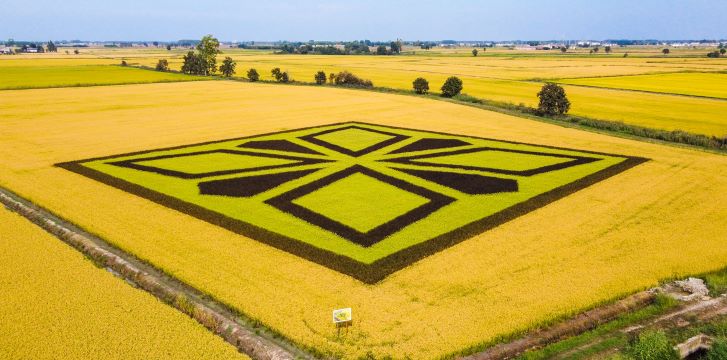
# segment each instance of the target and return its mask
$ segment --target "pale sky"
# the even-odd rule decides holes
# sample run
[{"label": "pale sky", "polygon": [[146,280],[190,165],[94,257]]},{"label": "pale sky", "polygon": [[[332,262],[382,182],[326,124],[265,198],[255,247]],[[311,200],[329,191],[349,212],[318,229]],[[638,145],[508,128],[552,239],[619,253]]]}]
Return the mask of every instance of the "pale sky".
[{"label": "pale sky", "polygon": [[323,40],[389,40],[397,38],[408,40],[485,40],[640,39],[727,39],[727,0],[558,0],[540,1],[536,0],[506,1],[425,0],[411,1],[386,0],[346,1],[320,0],[283,1],[267,0],[246,1],[220,0],[207,1],[131,0],[114,1],[56,0],[0,0],[0,39],[33,40],[161,40],[197,39],[208,32],[226,41]]}]

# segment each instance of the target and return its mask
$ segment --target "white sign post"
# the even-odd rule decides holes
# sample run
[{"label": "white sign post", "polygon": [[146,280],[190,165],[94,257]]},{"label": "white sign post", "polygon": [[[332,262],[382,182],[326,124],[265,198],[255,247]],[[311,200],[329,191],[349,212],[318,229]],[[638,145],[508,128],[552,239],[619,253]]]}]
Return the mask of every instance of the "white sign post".
[{"label": "white sign post", "polygon": [[342,309],[338,309],[334,310],[332,315],[333,321],[337,328],[337,336],[340,336],[340,328],[342,327],[346,328],[346,333],[347,333],[349,325],[350,327],[352,323],[352,308],[344,308]]}]

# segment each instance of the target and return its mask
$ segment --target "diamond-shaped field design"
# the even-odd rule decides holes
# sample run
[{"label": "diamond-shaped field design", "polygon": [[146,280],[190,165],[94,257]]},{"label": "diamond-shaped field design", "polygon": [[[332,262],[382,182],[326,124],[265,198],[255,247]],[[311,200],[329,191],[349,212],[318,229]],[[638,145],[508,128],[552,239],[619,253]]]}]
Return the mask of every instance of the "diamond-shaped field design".
[{"label": "diamond-shaped field design", "polygon": [[336,129],[331,129],[300,137],[307,141],[341,153],[356,157],[363,155],[401,141],[407,138],[407,136],[399,134],[368,128],[353,125]]},{"label": "diamond-shaped field design", "polygon": [[[362,234],[366,233],[429,202],[427,198],[408,192],[397,187],[360,173],[356,173],[294,200],[292,203],[310,211],[327,217]],[[382,198],[398,199],[389,206],[380,206],[379,202]]]},{"label": "diamond-shaped field design", "polygon": [[404,181],[371,170],[365,167],[356,165],[266,201],[275,207],[344,237],[363,246],[371,246],[399,229],[419,220],[455,200],[454,199]]},{"label": "diamond-shaped field design", "polygon": [[389,274],[457,243],[630,168],[646,160],[642,158],[503,141],[360,123],[341,123],[329,125],[213,142],[63,163],[59,166],[204,220],[370,283],[378,282]]}]

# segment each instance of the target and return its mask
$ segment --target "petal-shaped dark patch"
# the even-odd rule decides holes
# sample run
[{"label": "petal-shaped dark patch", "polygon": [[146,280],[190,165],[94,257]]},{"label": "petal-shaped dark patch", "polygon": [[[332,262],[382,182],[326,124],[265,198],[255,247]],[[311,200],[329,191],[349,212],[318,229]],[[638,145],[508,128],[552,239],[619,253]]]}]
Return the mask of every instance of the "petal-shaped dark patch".
[{"label": "petal-shaped dark patch", "polygon": [[505,179],[474,174],[467,174],[448,172],[421,170],[396,168],[396,170],[445,186],[449,187],[467,194],[476,195],[489,194],[507,192],[514,192],[518,191],[518,184],[516,180],[510,179]]},{"label": "petal-shaped dark patch", "polygon": [[429,138],[425,138],[416,141],[401,148],[393,151],[388,154],[393,154],[411,152],[429,150],[448,148],[470,145],[470,143],[457,139],[447,139]]},{"label": "petal-shaped dark patch", "polygon": [[305,170],[279,173],[244,177],[203,182],[198,185],[201,194],[206,195],[219,195],[235,197],[248,197],[253,196],[274,188],[282,184],[302,177],[312,173],[320,169]]},{"label": "petal-shaped dark patch", "polygon": [[273,150],[280,151],[301,153],[319,155],[323,155],[321,153],[298,144],[292,142],[288,140],[262,140],[258,141],[249,141],[245,143],[237,146],[243,148],[249,148],[265,150]]}]

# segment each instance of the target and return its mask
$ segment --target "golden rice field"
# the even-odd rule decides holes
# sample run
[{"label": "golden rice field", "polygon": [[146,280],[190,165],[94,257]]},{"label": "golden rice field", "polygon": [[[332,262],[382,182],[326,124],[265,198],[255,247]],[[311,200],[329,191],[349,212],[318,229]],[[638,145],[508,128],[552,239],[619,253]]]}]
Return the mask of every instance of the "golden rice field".
[{"label": "golden rice field", "polygon": [[0,325],[0,358],[7,359],[179,359],[250,359],[185,315],[160,302],[151,295],[133,288],[104,270],[97,268],[81,254],[23,218],[4,209],[0,209],[0,283],[2,287]]},{"label": "golden rice field", "polygon": [[[455,75],[464,80],[464,92],[470,95],[494,101],[532,106],[537,105],[537,93],[544,79],[576,84],[592,85],[598,87],[565,86],[572,104],[570,114],[667,130],[682,130],[706,135],[727,136],[727,124],[721,114],[727,113],[727,103],[719,99],[686,97],[681,95],[723,96],[722,79],[727,68],[727,60],[702,57],[680,57],[676,56],[697,56],[695,49],[679,49],[669,56],[657,56],[652,48],[635,50],[642,55],[624,58],[619,54],[588,56],[582,54],[560,56],[551,52],[514,52],[500,49],[477,57],[445,49],[427,52],[414,50],[415,56],[334,56],[312,55],[278,55],[258,50],[223,49],[223,56],[232,56],[237,62],[237,76],[244,77],[248,68],[256,68],[264,79],[271,80],[270,69],[277,67],[289,72],[293,80],[311,82],[316,71],[335,72],[347,70],[371,80],[378,86],[409,90],[414,79],[421,76],[429,80],[431,89],[436,92],[447,77]],[[15,62],[44,66],[55,64],[118,63],[124,58],[131,64],[154,66],[159,58],[169,59],[171,69],[180,69],[185,49],[169,51],[162,49],[91,49],[82,49],[81,55],[47,54],[0,58],[0,71],[9,72],[2,63]],[[43,87],[43,81],[21,76],[19,81],[28,83],[27,87]],[[653,75],[648,82],[637,80],[629,85],[627,77],[632,75]],[[625,77],[616,85],[597,85],[607,78]],[[701,72],[690,76],[675,74],[683,71]],[[619,90],[621,89],[654,91],[660,94]],[[671,79],[660,85],[664,78]]]},{"label": "golden rice field", "polygon": [[563,83],[616,89],[623,89],[645,91],[661,93],[667,93],[727,99],[727,73],[671,73],[667,74],[643,75],[569,79],[562,81]]},{"label": "golden rice field", "polygon": [[[727,211],[727,156],[608,136],[448,103],[414,97],[353,90],[212,81],[85,88],[0,91],[0,186],[6,187],[239,310],[299,343],[338,358],[355,359],[370,352],[379,357],[428,359],[441,357],[656,284],[660,279],[720,269],[727,263],[726,221]],[[278,131],[343,121],[355,121],[650,158],[651,160],[417,262],[370,286],[330,269],[77,174],[55,167],[55,163]],[[353,307],[354,326],[339,339],[330,318],[332,308]],[[575,101],[579,92],[568,90]]]},{"label": "golden rice field", "polygon": [[86,59],[20,60],[0,60],[0,72],[2,79],[0,90],[38,88],[123,84],[136,83],[149,83],[199,80],[200,78],[181,74],[154,72],[128,67],[118,66],[118,62],[114,61],[114,65],[110,65],[111,60],[97,59]]},{"label": "golden rice field", "polygon": [[[464,93],[494,101],[532,106],[537,106],[537,93],[543,84],[537,80],[546,79],[567,83],[590,85],[592,81],[602,82],[621,75],[627,82],[630,75],[654,74],[645,81],[635,80],[632,85],[624,84],[603,87],[565,86],[572,104],[570,114],[667,130],[681,130],[702,134],[718,136],[727,135],[727,123],[721,115],[727,112],[727,102],[720,99],[686,97],[681,95],[697,95],[721,97],[724,92],[723,80],[724,74],[717,71],[727,71],[727,60],[700,58],[631,58],[611,57],[578,58],[544,57],[465,57],[406,56],[396,57],[248,54],[234,50],[229,53],[237,62],[238,76],[244,77],[247,69],[256,68],[264,79],[271,80],[270,69],[277,67],[289,72],[293,80],[312,81],[314,72],[322,70],[328,73],[348,70],[372,81],[378,86],[409,90],[414,79],[421,76],[430,81],[430,88],[436,92],[447,77],[455,75],[464,79]],[[152,57],[133,60],[152,67],[157,59]],[[169,60],[172,68],[181,67],[181,58]],[[619,90],[620,88],[661,92],[657,94]],[[683,71],[704,72],[691,74],[674,74]]]}]

